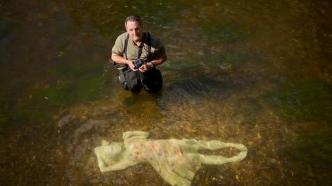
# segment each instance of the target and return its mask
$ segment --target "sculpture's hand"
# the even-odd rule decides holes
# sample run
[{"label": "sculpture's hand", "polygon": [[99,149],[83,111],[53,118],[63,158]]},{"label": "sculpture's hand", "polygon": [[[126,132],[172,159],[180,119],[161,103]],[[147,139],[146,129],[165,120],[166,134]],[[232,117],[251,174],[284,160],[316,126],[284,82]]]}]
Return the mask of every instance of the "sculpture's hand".
[{"label": "sculpture's hand", "polygon": [[149,134],[148,132],[140,131],[127,131],[129,132],[124,132],[123,134],[123,138],[124,140],[133,139],[144,139],[148,138]]}]

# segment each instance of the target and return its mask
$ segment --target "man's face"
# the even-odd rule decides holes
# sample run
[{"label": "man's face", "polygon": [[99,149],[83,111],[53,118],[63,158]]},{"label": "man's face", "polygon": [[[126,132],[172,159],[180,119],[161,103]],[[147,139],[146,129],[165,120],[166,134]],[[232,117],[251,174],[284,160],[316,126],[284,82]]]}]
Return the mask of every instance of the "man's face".
[{"label": "man's face", "polygon": [[130,39],[134,41],[135,42],[141,41],[142,37],[142,27],[138,22],[132,21],[128,21],[126,25],[126,30],[129,35]]}]

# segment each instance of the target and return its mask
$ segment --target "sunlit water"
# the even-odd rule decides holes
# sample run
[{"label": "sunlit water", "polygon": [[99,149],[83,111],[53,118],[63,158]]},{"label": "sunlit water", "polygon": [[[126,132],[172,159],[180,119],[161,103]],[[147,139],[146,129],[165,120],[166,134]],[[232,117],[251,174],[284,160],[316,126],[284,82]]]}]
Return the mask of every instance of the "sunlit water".
[{"label": "sunlit water", "polygon": [[[47,1],[28,1],[0,2],[0,27],[0,142],[0,185],[9,185],[167,185],[149,164],[142,164],[120,171],[100,174],[92,148],[100,145],[101,140],[122,141],[122,132],[133,130],[149,131],[152,139],[175,138],[218,139],[225,141],[245,144],[249,149],[248,157],[240,162],[218,166],[204,166],[196,175],[192,185],[331,185],[331,143],[332,82],[331,69],[331,3],[327,1],[294,0],[278,1],[184,1],[155,1],[151,2],[137,1]],[[158,36],[166,45],[168,61],[160,67],[164,77],[164,88],[158,95],[151,95],[143,91],[137,96],[121,89],[116,79],[116,70],[107,62],[116,36],[124,31],[123,22],[126,16],[133,13],[141,15],[145,21],[145,29]]]}]

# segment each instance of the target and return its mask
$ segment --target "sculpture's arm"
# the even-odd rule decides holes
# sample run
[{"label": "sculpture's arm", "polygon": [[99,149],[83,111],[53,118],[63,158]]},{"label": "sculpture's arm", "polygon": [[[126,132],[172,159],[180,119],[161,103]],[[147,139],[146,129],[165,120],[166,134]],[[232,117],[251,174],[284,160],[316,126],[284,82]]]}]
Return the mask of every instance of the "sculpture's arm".
[{"label": "sculpture's arm", "polygon": [[122,170],[134,165],[138,163],[136,162],[135,162],[125,159],[122,160],[111,165],[108,165],[103,162],[100,163],[98,160],[98,166],[99,164],[100,171],[104,173],[105,172],[111,171]]},{"label": "sculpture's arm", "polygon": [[149,135],[149,133],[148,132],[140,131],[127,131],[129,132],[124,132],[123,135],[123,139],[125,140],[132,139],[130,138],[135,139],[147,139]]}]

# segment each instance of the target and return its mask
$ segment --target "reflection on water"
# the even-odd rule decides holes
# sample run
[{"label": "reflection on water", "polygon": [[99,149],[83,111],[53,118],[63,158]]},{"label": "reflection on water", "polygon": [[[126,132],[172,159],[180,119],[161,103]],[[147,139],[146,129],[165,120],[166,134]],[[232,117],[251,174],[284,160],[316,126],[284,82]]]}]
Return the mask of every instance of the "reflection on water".
[{"label": "reflection on water", "polygon": [[[331,57],[331,3],[327,1],[314,2],[309,0],[258,1],[224,1],[206,0],[203,5],[200,1],[155,1],[147,3],[143,1],[54,1],[48,2],[19,0],[14,2],[0,2],[0,27],[0,146],[0,181],[1,185],[167,185],[148,164],[137,165],[122,171],[108,173],[103,175],[99,172],[93,148],[100,145],[101,140],[120,141],[122,132],[133,130],[149,131],[154,139],[170,138],[221,139],[245,144],[249,150],[248,156],[244,161],[217,167],[205,165],[195,177],[192,185],[293,185],[297,184],[316,185],[330,185],[331,147],[332,76]],[[159,36],[166,45],[169,60],[160,67],[164,76],[165,86],[159,95],[152,95],[142,92],[138,96],[122,90],[116,80],[116,70],[106,63],[115,37],[123,31],[123,19],[133,12],[142,16],[146,22],[145,28]]]}]

